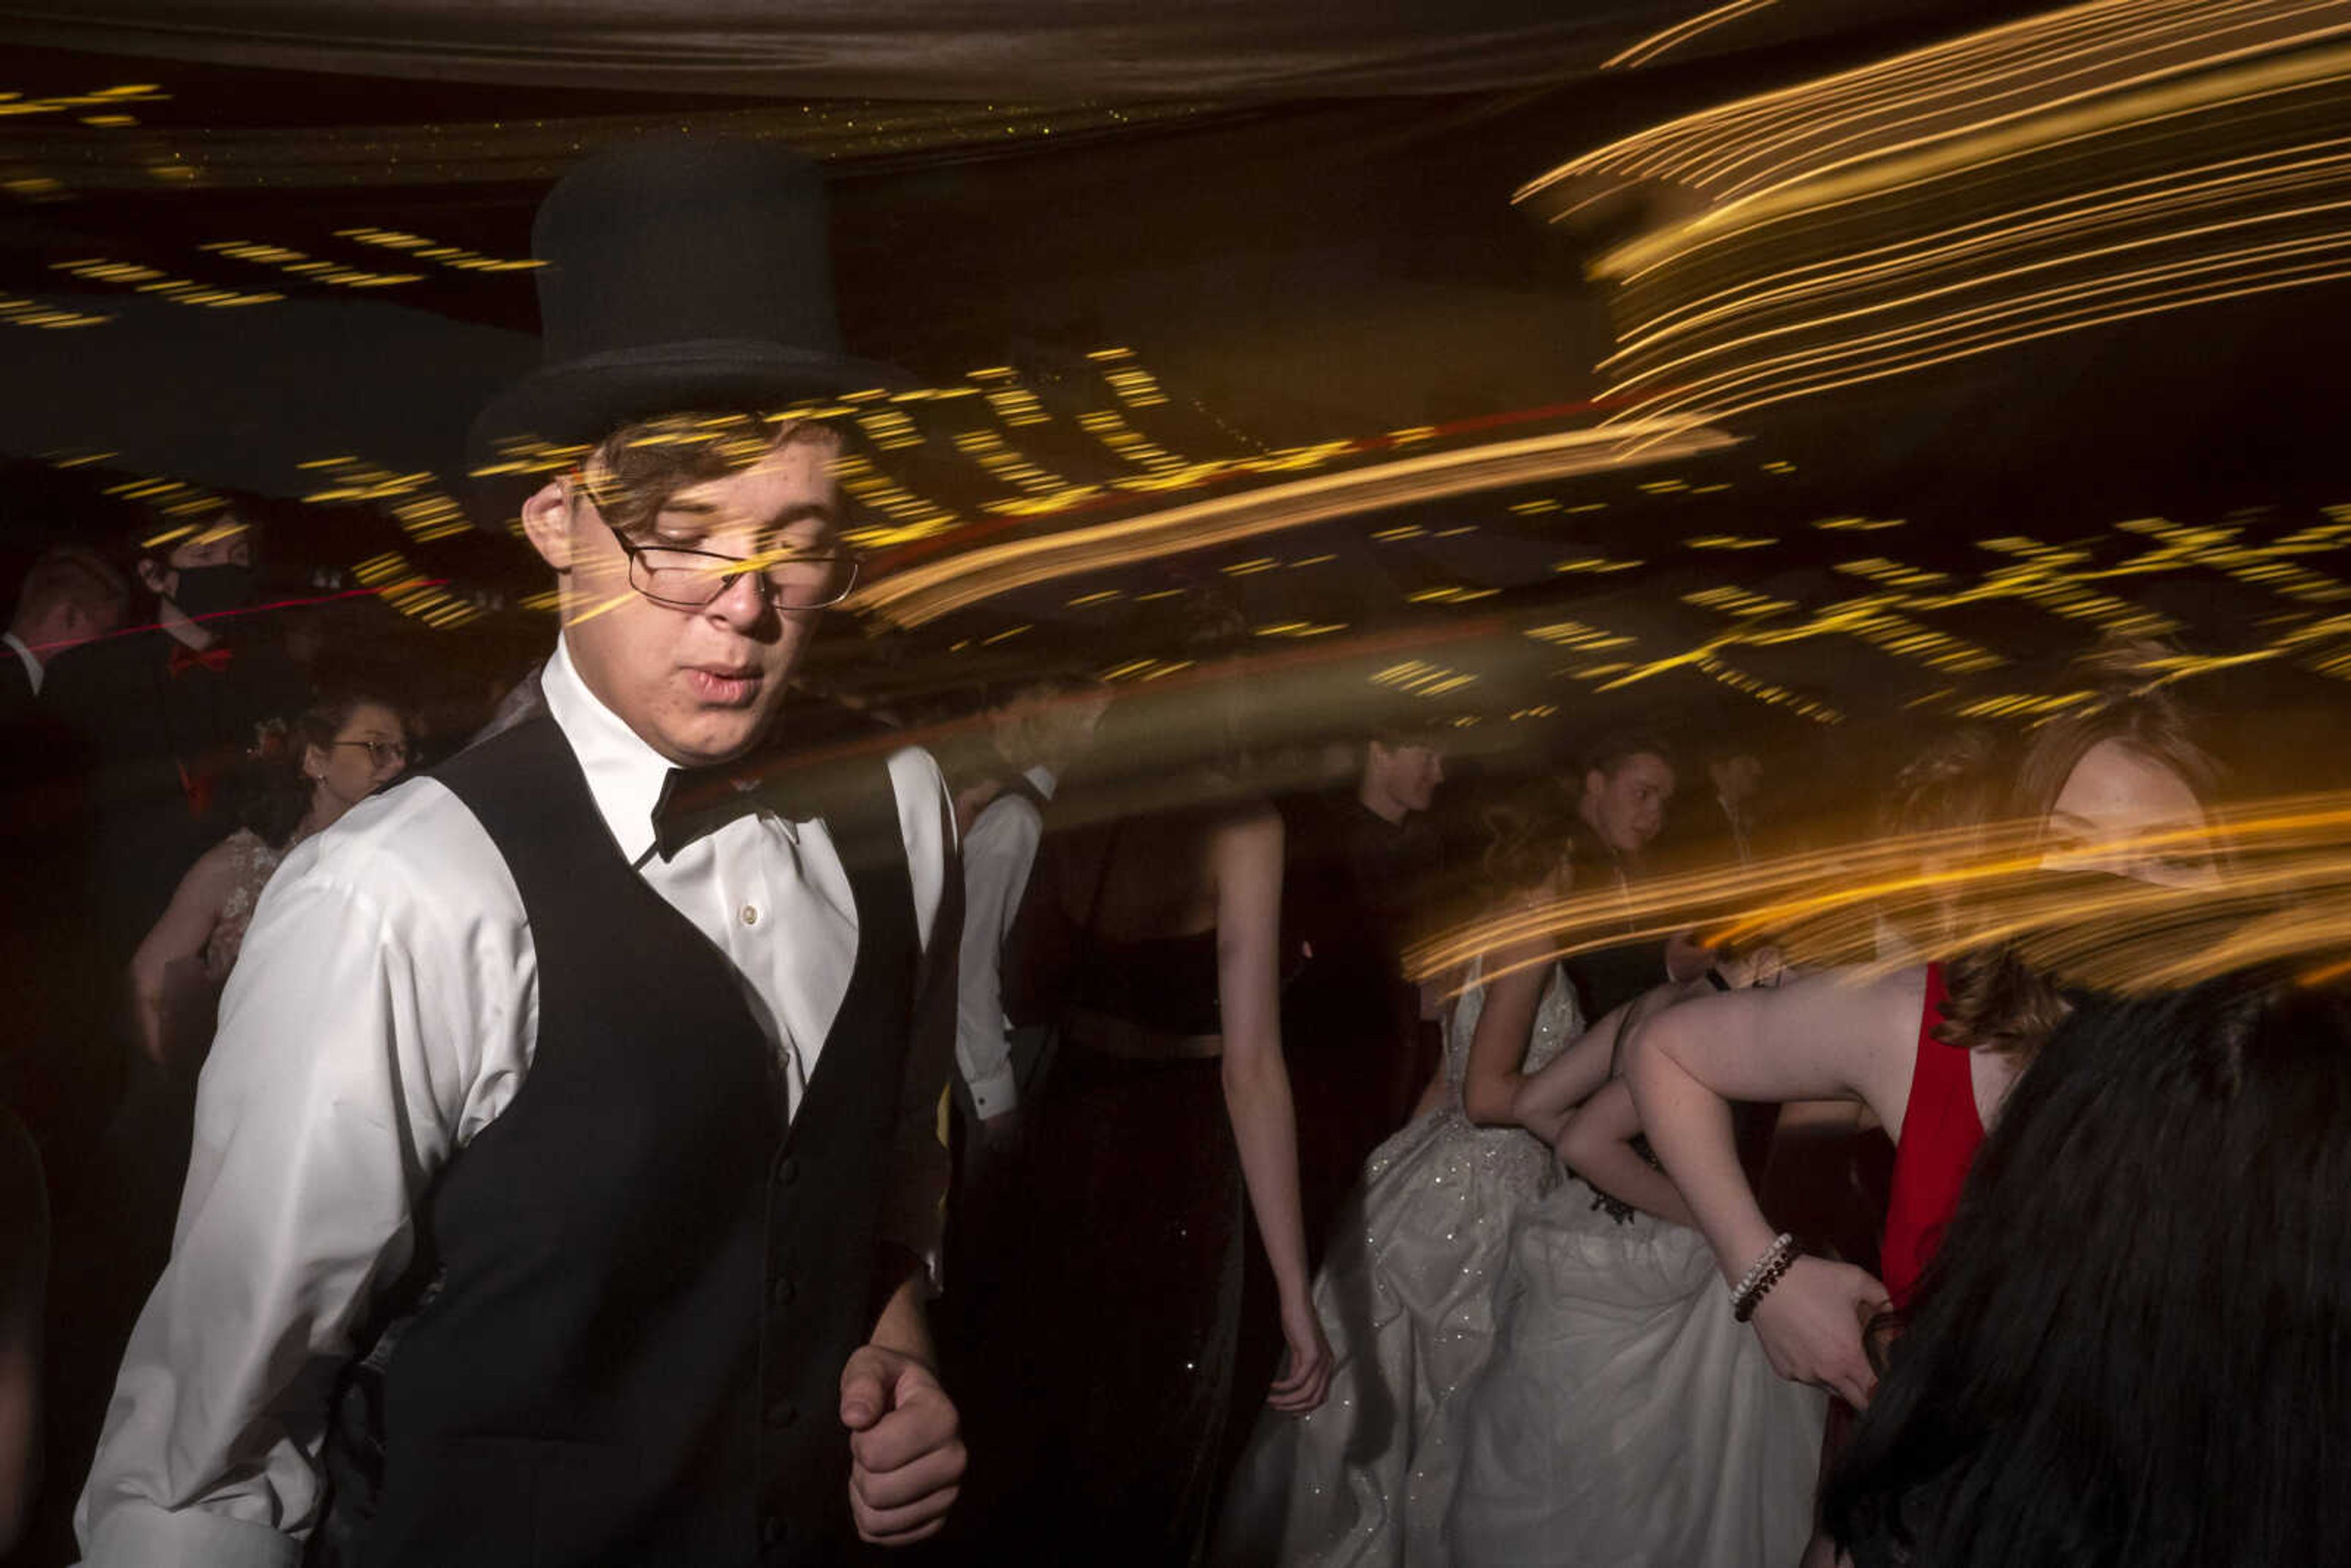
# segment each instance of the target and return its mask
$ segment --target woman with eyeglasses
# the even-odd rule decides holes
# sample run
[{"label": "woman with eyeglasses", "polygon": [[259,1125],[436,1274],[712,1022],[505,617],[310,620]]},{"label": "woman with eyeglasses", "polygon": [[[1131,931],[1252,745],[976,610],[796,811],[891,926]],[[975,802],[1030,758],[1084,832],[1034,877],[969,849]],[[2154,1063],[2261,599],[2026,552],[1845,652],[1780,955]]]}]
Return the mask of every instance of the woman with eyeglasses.
[{"label": "woman with eyeglasses", "polygon": [[409,727],[397,705],[381,696],[355,689],[325,698],[303,714],[293,726],[280,780],[259,792],[243,815],[245,823],[198,859],[183,878],[166,911],[139,946],[130,966],[136,1038],[149,1062],[168,1073],[193,1072],[209,1041],[210,1007],[234,965],[263,888],[292,846],[333,824],[350,808],[398,777],[409,761]]}]

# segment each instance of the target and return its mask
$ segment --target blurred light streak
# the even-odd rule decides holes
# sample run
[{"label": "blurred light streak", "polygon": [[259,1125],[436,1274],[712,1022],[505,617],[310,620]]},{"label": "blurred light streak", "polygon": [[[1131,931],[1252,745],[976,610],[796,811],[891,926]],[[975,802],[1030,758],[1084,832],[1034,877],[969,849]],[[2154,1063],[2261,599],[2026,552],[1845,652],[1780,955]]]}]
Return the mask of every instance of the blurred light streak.
[{"label": "blurred light streak", "polygon": [[1163,512],[988,546],[896,572],[852,595],[848,607],[909,627],[1019,588],[1249,538],[1337,517],[1721,449],[1733,439],[1690,419],[1573,431],[1417,455],[1359,469],[1277,484],[1239,495],[1204,500]]},{"label": "blurred light streak", "polygon": [[[2091,198],[2075,193],[1944,227],[1928,243],[1892,242],[1743,279],[1738,286],[1706,294],[1651,316],[1619,347],[1612,361],[1656,346],[1662,340],[1775,305],[1938,264],[1964,262],[1972,267],[2001,251],[2023,252],[2032,241],[2118,225],[2125,220],[2165,219],[2238,202],[2250,195],[2314,188],[2323,191],[2341,178],[2351,140],[2335,139],[2268,154],[2221,161],[2195,171],[2178,169],[2104,187]],[[2275,159],[2331,147],[2338,150],[2282,164]],[[2251,166],[2235,173],[2220,172],[2239,164]]]},{"label": "blurred light streak", "polygon": [[2000,666],[2005,660],[1992,652],[1919,624],[1898,612],[1898,596],[1876,595],[1826,605],[1799,623],[1776,625],[1773,619],[1795,606],[1784,601],[1764,601],[1744,590],[1729,586],[1687,596],[1694,601],[1734,614],[1740,621],[1688,649],[1624,667],[1594,689],[1605,694],[1681,669],[1696,668],[1776,706],[1787,706],[1823,722],[1837,722],[1843,716],[1818,699],[1806,697],[1731,669],[1721,658],[1729,649],[1775,647],[1832,636],[1850,636],[1897,657],[1915,659],[1932,668],[1956,673],[1975,673]]},{"label": "blurred light streak", "polygon": [[41,96],[27,99],[15,92],[0,92],[0,118],[23,117],[63,112],[78,109],[111,110],[125,103],[168,101],[172,96],[154,84],[127,84],[102,89],[89,94]]},{"label": "blurred light streak", "polygon": [[2237,58],[2282,51],[2351,31],[2338,0],[2098,0],[2022,18],[1854,68],[1721,105],[1648,129],[1564,162],[1520,187],[1512,199],[1524,204],[1561,184],[1656,179],[1694,186],[1714,201],[1736,200],[1891,152],[1911,150],[2078,102],[2152,85]]},{"label": "blurred light streak", "polygon": [[[2292,959],[2334,964],[2351,945],[2351,791],[2251,801],[2204,824],[2161,829],[2098,848],[2094,858],[2065,864],[2044,851],[2041,823],[2017,822],[1864,841],[1744,866],[1692,873],[1618,888],[1614,884],[1462,924],[1421,942],[1405,955],[1408,972],[1426,979],[1513,945],[1541,941],[1548,950],[1518,967],[1687,930],[1719,946],[1781,945],[1796,964],[1873,972],[2013,942],[2031,962],[2067,981],[2126,992],[2183,986],[2253,963]],[[2180,874],[2167,883],[2118,875],[2103,867],[2136,863],[2179,866]],[[1904,934],[1909,949],[1890,957],[1881,948],[1888,926]]]},{"label": "blurred light streak", "polygon": [[310,281],[342,287],[370,288],[422,282],[422,274],[381,274],[319,260],[286,247],[240,240],[208,242],[199,246],[198,249],[281,269]]},{"label": "blurred light streak", "polygon": [[395,611],[439,630],[480,619],[481,607],[447,591],[447,580],[427,576],[396,550],[371,558],[352,567],[353,579]]},{"label": "blurred light streak", "polygon": [[141,293],[155,294],[179,304],[209,307],[235,307],[279,301],[286,296],[274,292],[249,292],[217,287],[171,277],[154,268],[100,256],[50,264],[52,270],[61,271],[96,282],[124,286]]},{"label": "blurred light streak", "polygon": [[[2048,338],[2182,308],[2341,280],[2351,276],[2351,231],[2306,240],[2282,242],[2174,262],[1989,303],[1943,317],[1727,367],[1710,374],[1685,375],[1677,390],[1644,401],[1640,410],[1646,417],[1702,409],[1718,420],[1804,397],[1944,364]],[[1917,301],[1893,301],[1758,335],[1778,337]]]},{"label": "blurred light streak", "polygon": [[1633,644],[1635,638],[1606,632],[1575,621],[1563,621],[1544,625],[1524,628],[1521,634],[1531,639],[1584,652],[1593,652]]},{"label": "blurred light streak", "polygon": [[[1785,220],[1813,220],[1843,207],[1925,189],[1959,174],[1973,174],[2019,159],[2078,146],[2125,130],[2143,132],[2164,121],[2198,117],[2240,118],[2259,99],[2335,84],[2343,75],[2344,50],[2331,47],[2225,71],[2064,113],[2032,119],[1991,131],[1957,136],[1928,152],[1898,156],[1883,148],[1833,178],[1781,180],[1761,194],[1723,202],[1685,221],[1627,242],[1596,263],[1594,275],[1628,283],[1692,249]],[[2210,167],[2229,170],[2249,160],[2222,159]],[[2239,172],[2240,183],[2263,173],[2256,168]],[[2053,202],[2022,210],[2038,212]]]},{"label": "blurred light streak", "polygon": [[1657,31],[1626,47],[1603,63],[1601,70],[1629,69],[1649,64],[1682,43],[1734,20],[1769,7],[1776,0],[1729,0],[1724,4]]},{"label": "blurred light streak", "polygon": [[105,324],[117,319],[110,315],[90,313],[47,305],[35,299],[0,294],[0,320],[15,326],[46,329],[74,329]]},{"label": "blurred light streak", "polygon": [[2351,139],[2341,134],[2351,78],[2351,7],[2306,0],[2095,0],[1670,121],[1567,162],[1520,191],[1520,202],[1583,192],[1578,208],[1629,183],[1666,181],[1698,199],[1651,205],[1665,216],[1594,263],[1593,275],[1616,281],[1620,338],[1606,396],[1630,418],[1702,410],[1713,420],[2120,321],[2351,278]]},{"label": "blurred light streak", "polygon": [[441,245],[428,238],[405,232],[371,227],[356,227],[335,230],[336,236],[379,247],[394,249],[454,269],[496,273],[538,269],[548,264],[538,259],[498,259],[462,247]]}]

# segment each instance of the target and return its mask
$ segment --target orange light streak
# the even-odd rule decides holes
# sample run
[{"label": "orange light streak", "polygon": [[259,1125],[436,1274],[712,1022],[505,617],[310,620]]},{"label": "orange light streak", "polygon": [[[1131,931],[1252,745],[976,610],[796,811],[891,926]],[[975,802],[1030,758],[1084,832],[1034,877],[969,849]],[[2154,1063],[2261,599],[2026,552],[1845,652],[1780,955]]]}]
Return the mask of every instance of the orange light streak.
[{"label": "orange light streak", "polygon": [[1237,541],[1340,516],[1718,450],[1734,439],[1692,420],[1671,420],[1567,432],[1417,455],[1367,467],[1271,485],[1242,495],[1202,500],[1162,512],[992,545],[905,570],[858,591],[848,606],[904,626],[917,625],[1015,589]]}]

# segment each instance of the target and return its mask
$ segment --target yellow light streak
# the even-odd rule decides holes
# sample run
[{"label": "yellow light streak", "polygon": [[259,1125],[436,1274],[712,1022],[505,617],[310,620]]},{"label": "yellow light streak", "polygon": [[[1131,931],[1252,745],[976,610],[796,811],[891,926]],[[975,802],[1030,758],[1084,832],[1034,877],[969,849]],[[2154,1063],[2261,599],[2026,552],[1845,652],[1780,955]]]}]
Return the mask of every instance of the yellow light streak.
[{"label": "yellow light streak", "polygon": [[1769,7],[1776,0],[1731,0],[1647,36],[1602,63],[1602,70],[1635,68],[1652,62],[1689,39],[1746,16]]},{"label": "yellow light streak", "polygon": [[370,246],[400,251],[453,269],[493,274],[533,270],[547,265],[538,259],[500,259],[462,247],[439,245],[428,238],[402,231],[362,226],[335,230],[336,236]]},{"label": "yellow light streak", "polygon": [[[2040,824],[2021,822],[1855,842],[1747,866],[1687,873],[1620,889],[1614,884],[1465,923],[1418,944],[1405,956],[1414,977],[1435,977],[1516,944],[1541,943],[1545,950],[1521,966],[1689,929],[1708,942],[1740,946],[1771,940],[1807,967],[1853,967],[1865,975],[1997,942],[2017,942],[2033,963],[2068,979],[2123,991],[2178,987],[2262,961],[2310,960],[2307,975],[2333,978],[2351,968],[2342,956],[2351,946],[2351,791],[2250,801],[2203,824],[2147,832],[2100,850],[2101,863],[2162,863],[2206,869],[2168,886],[2064,865],[2046,857]],[[1890,920],[1917,949],[1896,961],[1880,956],[1881,930]]]},{"label": "yellow light streak", "polygon": [[[2097,191],[2072,193],[1945,227],[1931,235],[1896,240],[1741,280],[1648,316],[1604,363],[1621,362],[1659,350],[1666,340],[1776,306],[1940,266],[1979,266],[2001,252],[2024,250],[2032,242],[2116,228],[2128,222],[2175,224],[2189,214],[2299,189],[2323,190],[2340,181],[2351,152],[2351,139],[2335,139],[2224,160],[2193,168],[2173,168],[2137,180],[2116,182]],[[1760,224],[1715,236],[1724,243],[1750,235]]]},{"label": "yellow light streak", "polygon": [[2327,0],[2294,4],[2268,0],[2103,0],[2017,20],[1874,63],[1710,109],[1629,136],[1560,165],[1521,187],[1512,199],[1525,202],[1566,181],[1595,177],[1668,179],[1698,186],[1719,200],[1811,175],[1854,158],[1855,146],[1915,147],[2072,103],[2127,91],[2232,60],[2282,50],[2340,34],[2351,26]]},{"label": "yellow light streak", "polygon": [[99,256],[50,264],[52,269],[99,282],[130,286],[140,292],[155,293],[182,304],[223,307],[245,306],[282,300],[286,296],[276,292],[245,292],[210,288],[190,280],[170,277],[155,269]]},{"label": "yellow light streak", "polygon": [[1159,513],[989,546],[902,571],[858,591],[850,607],[910,627],[1017,588],[1249,538],[1336,517],[1721,449],[1733,439],[1690,419],[1607,431],[1574,431],[1425,454],[1352,470],[1271,485],[1247,494],[1203,500]]}]

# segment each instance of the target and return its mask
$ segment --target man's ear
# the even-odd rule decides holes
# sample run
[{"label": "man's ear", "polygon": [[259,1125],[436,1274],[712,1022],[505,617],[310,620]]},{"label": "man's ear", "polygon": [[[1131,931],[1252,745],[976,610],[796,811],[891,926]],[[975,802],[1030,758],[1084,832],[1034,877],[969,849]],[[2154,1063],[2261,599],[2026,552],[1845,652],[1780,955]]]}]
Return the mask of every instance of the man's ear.
[{"label": "man's ear", "polygon": [[527,537],[542,559],[559,574],[569,571],[572,559],[571,512],[567,486],[560,478],[549,480],[523,503],[520,515]]},{"label": "man's ear", "polygon": [[166,593],[166,584],[169,574],[165,567],[152,558],[141,557],[136,563],[135,570],[141,581],[150,592],[162,597]]},{"label": "man's ear", "polygon": [[1596,768],[1588,770],[1585,777],[1583,789],[1584,800],[1594,800],[1604,793],[1609,782],[1609,775],[1604,770]]}]

